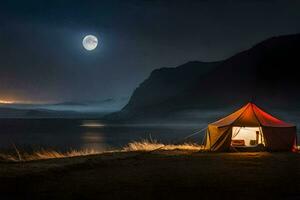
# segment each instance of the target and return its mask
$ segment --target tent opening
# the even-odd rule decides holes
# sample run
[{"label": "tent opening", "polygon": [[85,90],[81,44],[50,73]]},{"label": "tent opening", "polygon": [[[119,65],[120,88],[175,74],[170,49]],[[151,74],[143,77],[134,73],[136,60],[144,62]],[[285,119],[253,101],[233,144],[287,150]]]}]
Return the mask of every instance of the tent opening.
[{"label": "tent opening", "polygon": [[232,127],[232,137],[231,144],[232,146],[236,146],[243,147],[243,146],[247,147],[252,146],[256,146],[260,144],[263,144],[264,146],[264,142],[263,135],[261,127],[234,127],[236,126]]}]

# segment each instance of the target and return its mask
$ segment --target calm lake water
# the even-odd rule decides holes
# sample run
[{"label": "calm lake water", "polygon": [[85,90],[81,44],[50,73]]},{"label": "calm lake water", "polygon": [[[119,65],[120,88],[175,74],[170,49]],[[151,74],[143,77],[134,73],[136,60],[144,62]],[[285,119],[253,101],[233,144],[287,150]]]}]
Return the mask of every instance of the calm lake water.
[{"label": "calm lake water", "polygon": [[[172,143],[180,141],[183,138],[202,128],[206,124],[166,124],[162,125],[152,124],[106,124],[98,120],[85,120],[63,119],[0,119],[0,150],[12,149],[14,143],[20,149],[38,150],[42,148],[47,149],[52,149],[62,151],[66,151],[72,149],[83,149],[108,150],[122,147],[132,141],[152,138],[152,139],[167,143]],[[187,141],[200,143],[202,141],[203,133],[192,137]]]},{"label": "calm lake water", "polygon": [[[28,150],[51,149],[62,151],[66,151],[72,149],[94,149],[99,151],[120,148],[133,141],[152,138],[153,140],[157,140],[164,143],[176,143],[180,141],[185,137],[207,126],[207,123],[215,121],[221,117],[228,115],[229,111],[203,111],[200,113],[186,113],[184,117],[187,123],[143,124],[106,124],[99,120],[60,119],[0,119],[0,150],[12,149],[14,144],[19,148]],[[300,111],[273,111],[274,115],[286,121],[296,124],[299,131],[300,123]],[[203,132],[192,137],[187,140],[189,142],[201,143],[204,133]]]}]

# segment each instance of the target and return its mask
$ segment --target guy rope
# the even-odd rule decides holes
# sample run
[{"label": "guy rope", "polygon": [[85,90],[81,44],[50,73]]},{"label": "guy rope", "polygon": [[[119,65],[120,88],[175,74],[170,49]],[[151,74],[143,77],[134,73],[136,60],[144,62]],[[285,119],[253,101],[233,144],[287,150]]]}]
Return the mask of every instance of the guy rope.
[{"label": "guy rope", "polygon": [[[192,134],[189,135],[184,137],[185,138],[179,138],[175,143],[174,141],[174,145],[177,145],[189,138],[198,134],[200,134],[200,133],[205,131],[206,129],[207,131],[207,126],[205,126],[205,127],[197,131],[192,133]],[[162,147],[159,147],[150,151],[146,152],[148,153],[151,153],[161,149],[165,147],[164,146],[160,146]],[[204,141],[205,137],[204,135],[201,143],[202,146],[204,143]]]}]

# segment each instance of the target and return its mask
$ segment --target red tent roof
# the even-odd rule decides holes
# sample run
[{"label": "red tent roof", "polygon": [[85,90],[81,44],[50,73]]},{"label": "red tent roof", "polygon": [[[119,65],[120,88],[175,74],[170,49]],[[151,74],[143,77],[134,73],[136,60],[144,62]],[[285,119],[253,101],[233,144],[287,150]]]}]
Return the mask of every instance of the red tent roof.
[{"label": "red tent roof", "polygon": [[244,126],[254,127],[258,126],[273,127],[294,127],[295,125],[288,123],[276,118],[273,116],[267,113],[252,103],[248,103],[240,109],[226,117],[217,121],[218,122],[211,123],[210,125],[221,127],[222,126],[232,125],[237,126],[241,126],[246,127]]}]

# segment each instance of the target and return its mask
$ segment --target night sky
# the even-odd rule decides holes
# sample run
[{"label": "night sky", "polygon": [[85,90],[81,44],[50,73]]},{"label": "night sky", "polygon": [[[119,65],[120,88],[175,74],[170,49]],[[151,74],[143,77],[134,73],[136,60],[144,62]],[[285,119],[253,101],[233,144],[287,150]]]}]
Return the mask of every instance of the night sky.
[{"label": "night sky", "polygon": [[[153,69],[163,67],[173,67],[192,60],[211,61],[224,59],[269,37],[300,32],[300,1],[278,0],[222,0],[183,1],[175,0],[87,0],[83,1],[71,0],[29,0],[23,1],[8,0],[0,2],[0,99],[31,102],[50,102],[99,100],[111,97],[115,98],[128,97],[139,83],[145,79]],[[86,51],[82,46],[82,38],[88,34],[92,34],[98,37],[100,44],[94,51]]]}]

